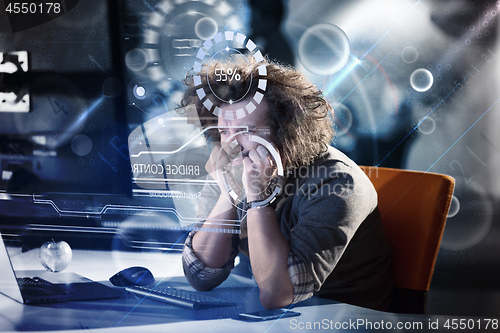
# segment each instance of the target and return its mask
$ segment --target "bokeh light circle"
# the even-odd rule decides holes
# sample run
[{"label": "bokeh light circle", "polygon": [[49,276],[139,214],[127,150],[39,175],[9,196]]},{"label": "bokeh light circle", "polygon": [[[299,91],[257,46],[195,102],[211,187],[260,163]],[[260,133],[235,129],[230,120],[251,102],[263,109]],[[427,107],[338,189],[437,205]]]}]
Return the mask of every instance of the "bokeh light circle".
[{"label": "bokeh light circle", "polygon": [[141,249],[141,253],[143,257],[144,258],[148,260],[161,260],[161,259],[163,255],[163,251],[161,248],[161,243],[155,238],[151,238],[142,242]]},{"label": "bokeh light circle", "polygon": [[89,154],[92,149],[92,140],[86,135],[81,134],[74,137],[71,142],[71,148],[74,153],[79,156],[84,156],[88,154]]},{"label": "bokeh light circle", "polygon": [[303,66],[309,71],[315,74],[322,75],[330,75],[335,73],[342,69],[349,60],[350,50],[350,46],[348,38],[342,29],[335,25],[325,23],[321,23],[313,26],[307,29],[300,38],[298,46],[298,53],[299,59]]},{"label": "bokeh light circle", "polygon": [[140,71],[146,68],[148,61],[148,57],[147,52],[142,49],[136,48],[127,52],[125,56],[125,63],[127,67],[128,68],[133,71]]},{"label": "bokeh light circle", "polygon": [[[148,212],[143,215],[139,214],[128,217],[122,222],[117,227],[111,243],[113,263],[117,271],[133,266],[141,266],[148,267],[155,276],[165,276],[165,270],[169,276],[175,276],[179,273],[182,274],[182,265],[176,258],[175,263],[170,261],[171,256],[165,255],[173,244],[182,244],[188,231],[183,230],[179,230],[179,223],[169,215],[157,212]],[[136,252],[142,254],[139,256],[129,256],[130,252]],[[155,265],[160,261],[166,265],[173,265],[169,267],[163,265]],[[162,275],[157,275],[161,271]]]},{"label": "bokeh light circle", "polygon": [[210,17],[203,17],[198,20],[195,25],[194,30],[195,28],[195,33],[197,37],[203,40],[206,40],[211,38],[217,33],[218,29],[218,25],[216,21],[212,18]]},{"label": "bokeh light circle", "polygon": [[404,62],[410,64],[410,63],[414,63],[417,59],[418,57],[418,53],[417,49],[411,46],[406,46],[401,52],[401,57]]},{"label": "bokeh light circle", "polygon": [[451,218],[457,215],[460,209],[460,203],[456,196],[452,196],[452,198],[449,210],[447,216],[447,218]]},{"label": "bokeh light circle", "polygon": [[423,92],[427,91],[432,87],[434,79],[432,74],[429,70],[421,68],[414,71],[413,72],[410,77],[410,83],[413,89],[418,92]]},{"label": "bokeh light circle", "polygon": [[[471,248],[481,242],[489,232],[491,228],[493,216],[493,203],[483,187],[473,180],[467,184],[463,184],[465,182],[462,177],[456,176],[456,180],[464,185],[455,191],[456,201],[452,198],[452,205],[449,212],[442,240],[442,247],[446,249],[454,250]],[[457,202],[461,205],[458,210],[454,207],[453,201]],[[450,214],[455,212],[455,216]]]},{"label": "bokeh light circle", "polygon": [[418,128],[419,132],[423,134],[428,135],[434,132],[436,128],[436,124],[433,118],[427,116],[421,119],[420,119]]},{"label": "bokeh light circle", "polygon": [[333,111],[333,115],[332,119],[335,131],[336,138],[345,134],[349,131],[352,126],[353,122],[353,117],[352,113],[348,107],[343,104],[338,104]]}]

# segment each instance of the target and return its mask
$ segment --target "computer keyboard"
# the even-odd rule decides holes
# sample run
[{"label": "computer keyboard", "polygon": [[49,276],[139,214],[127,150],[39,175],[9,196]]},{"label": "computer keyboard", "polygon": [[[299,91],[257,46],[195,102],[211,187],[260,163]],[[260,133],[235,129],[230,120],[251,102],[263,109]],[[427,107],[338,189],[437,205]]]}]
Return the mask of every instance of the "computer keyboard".
[{"label": "computer keyboard", "polygon": [[72,294],[72,292],[64,288],[55,285],[50,282],[38,277],[22,277],[17,279],[18,284],[23,293],[27,295],[32,297],[47,296],[54,296]]},{"label": "computer keyboard", "polygon": [[192,292],[181,289],[170,287],[135,286],[126,288],[127,291],[149,297],[156,300],[190,309],[194,309],[195,310],[203,308],[208,308],[212,306],[233,306],[238,304],[235,302],[224,301],[215,297],[203,295],[196,292]]}]

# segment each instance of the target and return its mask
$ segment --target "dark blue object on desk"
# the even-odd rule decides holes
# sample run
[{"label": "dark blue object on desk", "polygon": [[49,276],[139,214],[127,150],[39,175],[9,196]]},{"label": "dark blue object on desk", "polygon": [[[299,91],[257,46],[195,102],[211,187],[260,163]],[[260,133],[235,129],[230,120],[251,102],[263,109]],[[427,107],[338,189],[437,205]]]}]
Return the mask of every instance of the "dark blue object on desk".
[{"label": "dark blue object on desk", "polygon": [[119,287],[130,287],[135,285],[139,285],[143,286],[153,284],[155,280],[151,272],[146,268],[138,266],[134,266],[123,270],[119,272],[114,275],[109,279],[112,284]]}]

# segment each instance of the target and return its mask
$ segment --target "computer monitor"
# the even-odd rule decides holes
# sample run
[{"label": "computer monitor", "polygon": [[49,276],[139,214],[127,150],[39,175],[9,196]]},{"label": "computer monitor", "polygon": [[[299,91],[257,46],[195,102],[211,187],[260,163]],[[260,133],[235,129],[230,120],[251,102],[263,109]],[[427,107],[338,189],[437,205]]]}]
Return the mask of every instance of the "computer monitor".
[{"label": "computer monitor", "polygon": [[[21,16],[12,11],[2,11],[0,23],[2,38],[0,49],[0,210],[4,235],[20,235],[31,229],[33,225],[48,225],[80,227],[100,227],[105,205],[118,204],[131,197],[131,170],[127,144],[129,129],[126,117],[126,89],[119,31],[119,18],[115,15],[118,5],[116,1],[97,0],[91,3],[66,1],[47,16],[25,14]],[[44,11],[50,10],[42,6]]]},{"label": "computer monitor", "polygon": [[[92,2],[65,1],[59,12],[43,16],[20,16],[11,11],[5,11],[0,22],[0,30],[5,31],[0,48],[0,209],[3,236],[32,234],[41,231],[87,232],[90,236],[82,242],[99,243],[99,235],[117,236],[128,225],[140,225],[149,230],[158,228],[157,224],[148,228],[149,221],[166,220],[161,227],[184,232],[189,228],[184,222],[193,222],[196,206],[188,199],[180,206],[180,198],[141,194],[144,189],[136,186],[130,152],[130,135],[154,119],[164,119],[164,114],[173,117],[183,92],[182,80],[197,58],[197,52],[207,46],[202,44],[215,32],[234,31],[234,50],[249,50],[248,38],[242,34],[247,13],[242,1],[129,1],[97,0]],[[198,145],[196,164],[202,178],[205,174],[204,165],[210,152]],[[191,139],[188,135],[177,132],[178,138],[169,137],[167,141],[174,144]],[[167,119],[165,124],[171,129],[184,122]],[[190,159],[193,151],[175,156]],[[150,143],[156,138],[148,132],[146,136]],[[199,192],[196,186],[189,185],[189,191]],[[148,240],[162,238],[150,233]],[[129,243],[137,245],[135,234]]]}]

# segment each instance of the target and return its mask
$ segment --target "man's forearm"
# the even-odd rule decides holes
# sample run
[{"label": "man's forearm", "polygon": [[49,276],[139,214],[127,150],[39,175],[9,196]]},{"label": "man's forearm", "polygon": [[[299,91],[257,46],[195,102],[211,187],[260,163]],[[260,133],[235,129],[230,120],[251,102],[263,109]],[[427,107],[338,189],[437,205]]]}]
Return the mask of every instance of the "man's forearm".
[{"label": "man's forearm", "polygon": [[[232,233],[224,231],[233,229],[236,216],[236,209],[227,198],[222,195],[203,225],[200,231],[195,234],[192,241],[193,249],[196,255],[207,267],[218,268],[227,263],[231,256],[232,248]],[[207,228],[207,232],[202,230]]]},{"label": "man's forearm", "polygon": [[261,303],[267,308],[276,308],[285,306],[289,304],[293,301],[294,290],[288,272],[287,261],[290,250],[289,246],[282,234],[273,207],[269,207],[251,209],[248,211],[247,222],[249,248],[252,270],[260,290],[261,298]]}]

